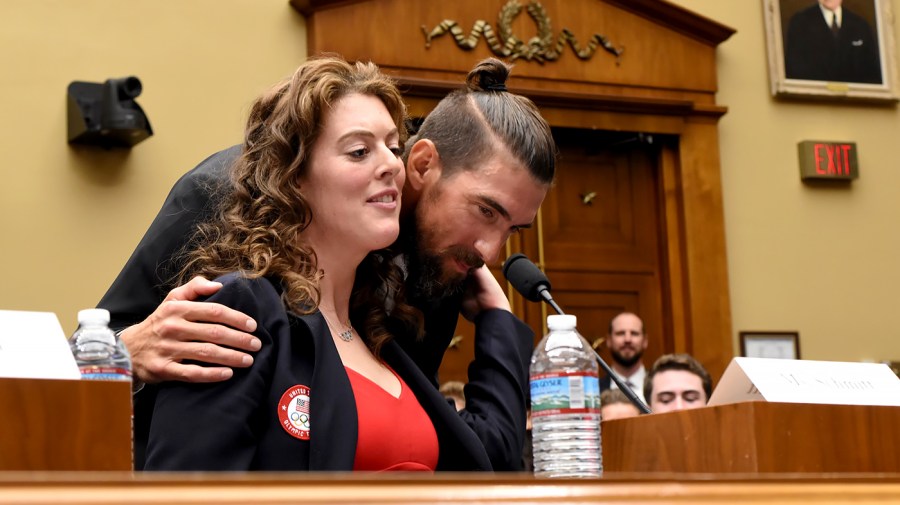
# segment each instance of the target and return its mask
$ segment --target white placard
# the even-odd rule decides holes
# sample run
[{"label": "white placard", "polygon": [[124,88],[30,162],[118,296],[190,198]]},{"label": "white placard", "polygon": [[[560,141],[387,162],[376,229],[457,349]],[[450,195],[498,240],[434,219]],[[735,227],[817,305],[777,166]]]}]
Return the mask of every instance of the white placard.
[{"label": "white placard", "polygon": [[772,359],[739,357],[732,360],[707,405],[717,405],[756,400],[793,403],[900,406],[900,380],[886,364]]},{"label": "white placard", "polygon": [[55,314],[47,312],[14,311],[0,310],[0,377],[17,378],[80,379],[81,376],[62,328]]}]

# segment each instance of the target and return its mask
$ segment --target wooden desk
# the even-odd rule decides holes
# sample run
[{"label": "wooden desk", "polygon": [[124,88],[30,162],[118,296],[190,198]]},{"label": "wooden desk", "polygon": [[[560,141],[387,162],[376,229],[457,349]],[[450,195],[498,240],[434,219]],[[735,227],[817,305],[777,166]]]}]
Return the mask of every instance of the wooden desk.
[{"label": "wooden desk", "polygon": [[747,402],[607,421],[602,424],[604,469],[612,472],[739,473],[749,474],[758,473],[900,473],[900,407]]},{"label": "wooden desk", "polygon": [[631,504],[680,504],[723,505],[822,504],[831,505],[896,503],[900,498],[900,474],[858,475],[779,476],[775,477],[692,475],[661,474],[652,476],[643,475],[609,474],[598,480],[538,480],[528,475],[443,474],[438,476],[333,474],[193,474],[171,475],[159,474],[49,473],[0,474],[0,504],[57,505],[238,505],[334,504],[387,505],[516,503],[521,504],[582,504],[586,503]]},{"label": "wooden desk", "polygon": [[[601,480],[539,480],[528,474],[338,474],[186,473],[180,474],[41,471],[0,473],[0,504],[57,505],[235,505],[334,504],[385,505],[517,503],[526,504],[686,504],[725,505],[824,504],[828,505],[900,503],[900,472],[846,473],[863,466],[859,461],[867,458],[876,465],[889,465],[896,460],[898,410],[885,411],[828,406],[794,407],[777,404],[743,404],[604,423],[604,455],[607,472]],[[110,449],[121,455],[115,465],[130,467],[130,439],[127,425],[131,397],[126,385],[68,381],[21,384],[0,392],[0,406],[10,424],[22,436],[39,427],[40,438],[0,447],[0,462],[57,469],[59,465],[75,465],[84,470],[97,470],[108,458]],[[614,459],[606,449],[609,443],[619,444],[618,454],[645,455],[629,464],[655,458],[659,465],[697,464],[699,469],[713,460],[718,468],[728,461],[750,461],[747,471],[727,466],[715,473],[698,470],[662,473],[610,471]],[[803,473],[786,473],[770,467],[779,464],[778,451],[790,453],[787,462],[794,465],[816,460],[852,462],[840,473],[803,467]],[[100,425],[84,403],[105,409],[103,419],[115,419],[113,430],[105,433],[106,449],[86,452],[78,440],[91,438]],[[41,417],[62,404],[82,413],[73,417],[71,437],[58,438],[52,418]],[[801,414],[818,420],[814,423],[784,420]],[[833,443],[839,433],[847,433],[844,445]],[[649,439],[648,431],[659,430],[659,441]],[[632,431],[617,433],[608,425]],[[110,401],[119,404],[110,415]],[[56,439],[59,451],[47,443]],[[8,447],[27,452],[13,454]],[[714,446],[702,442],[710,440],[718,441]]]},{"label": "wooden desk", "polygon": [[25,379],[0,378],[0,471],[52,470],[69,471],[127,471],[132,469],[131,400],[131,383],[116,381]]}]

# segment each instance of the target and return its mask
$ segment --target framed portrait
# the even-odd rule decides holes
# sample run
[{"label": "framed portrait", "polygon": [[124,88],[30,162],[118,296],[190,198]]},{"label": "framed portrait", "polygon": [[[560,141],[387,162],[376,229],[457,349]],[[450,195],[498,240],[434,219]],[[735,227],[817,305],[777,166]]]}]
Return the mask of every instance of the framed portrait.
[{"label": "framed portrait", "polygon": [[815,98],[845,100],[898,101],[898,81],[891,0],[763,0],[771,93],[778,97]]},{"label": "framed portrait", "polygon": [[793,331],[772,332],[768,331],[743,331],[739,333],[740,338],[741,356],[763,358],[790,359],[800,359],[799,334]]}]

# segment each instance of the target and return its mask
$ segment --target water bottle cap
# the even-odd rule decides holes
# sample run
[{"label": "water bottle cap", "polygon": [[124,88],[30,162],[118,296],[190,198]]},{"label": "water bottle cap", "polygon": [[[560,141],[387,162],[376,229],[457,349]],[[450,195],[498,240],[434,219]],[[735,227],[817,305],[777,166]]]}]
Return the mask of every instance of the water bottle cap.
[{"label": "water bottle cap", "polygon": [[110,320],[110,312],[106,309],[95,308],[89,309],[80,310],[77,315],[78,323],[81,325],[89,323],[94,323],[109,324]]},{"label": "water bottle cap", "polygon": [[547,318],[547,325],[550,330],[572,330],[576,328],[576,315],[549,315]]}]

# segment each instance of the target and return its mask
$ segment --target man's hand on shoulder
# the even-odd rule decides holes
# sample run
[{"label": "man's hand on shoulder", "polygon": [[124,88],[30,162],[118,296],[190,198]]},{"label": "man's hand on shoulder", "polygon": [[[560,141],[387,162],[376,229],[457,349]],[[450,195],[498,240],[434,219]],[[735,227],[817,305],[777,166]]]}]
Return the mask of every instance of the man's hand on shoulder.
[{"label": "man's hand on shoulder", "polygon": [[462,302],[461,313],[467,320],[473,321],[477,315],[486,310],[497,309],[511,311],[511,307],[504,291],[487,266],[483,266],[474,271],[468,280],[467,290]]},{"label": "man's hand on shoulder", "polygon": [[[249,367],[254,360],[251,356],[236,349],[251,351],[259,350],[261,343],[256,337],[249,333],[256,330],[256,322],[244,314],[220,304],[193,301],[199,297],[210,296],[222,287],[221,283],[209,281],[201,277],[196,277],[187,283],[172,290],[155,311],[143,321],[122,331],[121,336],[130,352],[135,376],[147,384],[173,380],[192,382],[216,382],[230,379],[234,373],[231,367]],[[183,364],[185,360],[207,363],[214,366]]]}]

